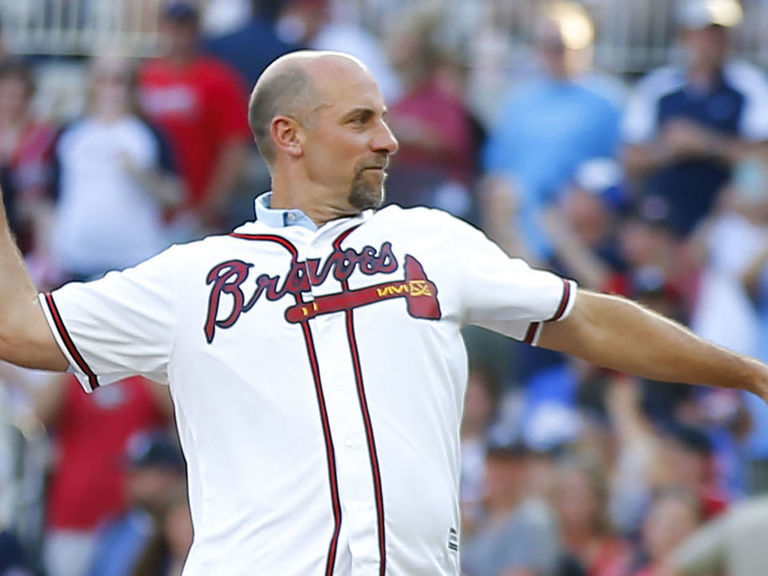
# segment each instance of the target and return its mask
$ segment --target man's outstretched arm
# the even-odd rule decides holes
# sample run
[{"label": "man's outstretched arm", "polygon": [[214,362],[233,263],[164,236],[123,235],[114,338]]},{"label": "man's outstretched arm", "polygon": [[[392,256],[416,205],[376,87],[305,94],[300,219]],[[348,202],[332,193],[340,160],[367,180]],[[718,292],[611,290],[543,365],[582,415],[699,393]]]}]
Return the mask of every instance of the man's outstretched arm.
[{"label": "man's outstretched arm", "polygon": [[580,290],[573,309],[568,317],[560,322],[545,323],[538,345],[580,357],[596,365],[655,380],[687,383],[748,390],[768,400],[768,366],[755,359],[731,352],[700,338],[682,326],[635,303],[622,298]]},{"label": "man's outstretched arm", "polygon": [[59,348],[51,332],[37,298],[37,290],[27,272],[20,253],[15,244],[11,235],[2,201],[2,193],[0,190],[0,359],[22,366],[63,372],[68,366],[68,361]]}]

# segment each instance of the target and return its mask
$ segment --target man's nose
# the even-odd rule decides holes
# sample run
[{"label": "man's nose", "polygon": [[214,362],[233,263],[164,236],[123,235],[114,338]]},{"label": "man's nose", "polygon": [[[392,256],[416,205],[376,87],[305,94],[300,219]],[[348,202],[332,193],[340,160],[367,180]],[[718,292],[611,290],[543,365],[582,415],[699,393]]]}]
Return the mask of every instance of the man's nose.
[{"label": "man's nose", "polygon": [[399,147],[398,141],[385,121],[381,120],[379,129],[377,130],[372,143],[372,148],[378,152],[385,152],[389,155],[392,155],[396,153]]}]

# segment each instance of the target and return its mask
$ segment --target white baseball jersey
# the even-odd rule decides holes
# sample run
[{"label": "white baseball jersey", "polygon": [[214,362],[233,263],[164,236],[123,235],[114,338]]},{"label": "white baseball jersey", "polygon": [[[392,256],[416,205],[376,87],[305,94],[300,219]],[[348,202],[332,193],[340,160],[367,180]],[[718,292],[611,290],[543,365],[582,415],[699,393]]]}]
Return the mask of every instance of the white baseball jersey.
[{"label": "white baseball jersey", "polygon": [[467,376],[467,358],[459,328],[466,322],[487,327],[534,344],[542,322],[566,317],[575,299],[575,284],[508,257],[477,230],[437,210],[391,207],[333,221],[316,229],[301,212],[269,210],[264,196],[257,200],[257,219],[230,234],[172,248],[137,267],[88,284],[70,284],[40,299],[59,344],[87,390],[136,373],[170,385],[183,449],[187,459],[190,503],[196,533],[183,576],[324,575],[459,575],[459,430]]}]

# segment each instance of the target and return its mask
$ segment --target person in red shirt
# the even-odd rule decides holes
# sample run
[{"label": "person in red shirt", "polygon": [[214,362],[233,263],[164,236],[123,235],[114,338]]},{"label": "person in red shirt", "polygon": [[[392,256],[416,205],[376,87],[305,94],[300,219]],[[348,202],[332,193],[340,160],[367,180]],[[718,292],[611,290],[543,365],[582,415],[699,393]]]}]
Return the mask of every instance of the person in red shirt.
[{"label": "person in red shirt", "polygon": [[124,456],[129,438],[137,432],[168,428],[171,419],[172,405],[167,389],[138,377],[123,380],[89,395],[84,394],[74,375],[66,375],[50,384],[37,395],[35,406],[38,417],[52,432],[55,459],[48,487],[44,560],[48,576],[82,576],[91,562],[97,531],[101,524],[109,518],[122,512],[125,506],[124,473]]},{"label": "person in red shirt", "polygon": [[197,227],[204,231],[220,231],[227,224],[226,217],[232,193],[242,173],[251,137],[247,121],[245,90],[236,72],[223,62],[200,53],[199,10],[192,4],[177,1],[166,5],[162,14],[161,27],[164,55],[146,63],[139,75],[140,98],[146,114],[167,136],[175,153],[180,172],[187,186],[188,198],[184,212],[175,215],[178,223],[186,223],[188,232]]}]

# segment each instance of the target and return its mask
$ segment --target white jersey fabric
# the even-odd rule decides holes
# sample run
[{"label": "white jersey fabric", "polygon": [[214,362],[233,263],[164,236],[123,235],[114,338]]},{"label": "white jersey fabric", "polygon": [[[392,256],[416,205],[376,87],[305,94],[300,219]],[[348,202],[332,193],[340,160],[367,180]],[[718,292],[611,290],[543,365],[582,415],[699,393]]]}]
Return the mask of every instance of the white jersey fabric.
[{"label": "white jersey fabric", "polygon": [[322,225],[289,225],[307,218],[297,211],[267,210],[264,196],[257,200],[258,220],[238,228],[234,233],[174,247],[136,267],[87,284],[70,284],[40,299],[59,344],[87,390],[136,373],[170,385],[183,449],[187,459],[190,503],[196,533],[183,576],[323,575],[459,575],[459,430],[467,377],[467,358],[459,328],[470,322],[534,344],[543,321],[565,318],[575,301],[576,284],[509,258],[478,230],[444,213],[422,208],[406,210],[393,206]]}]

